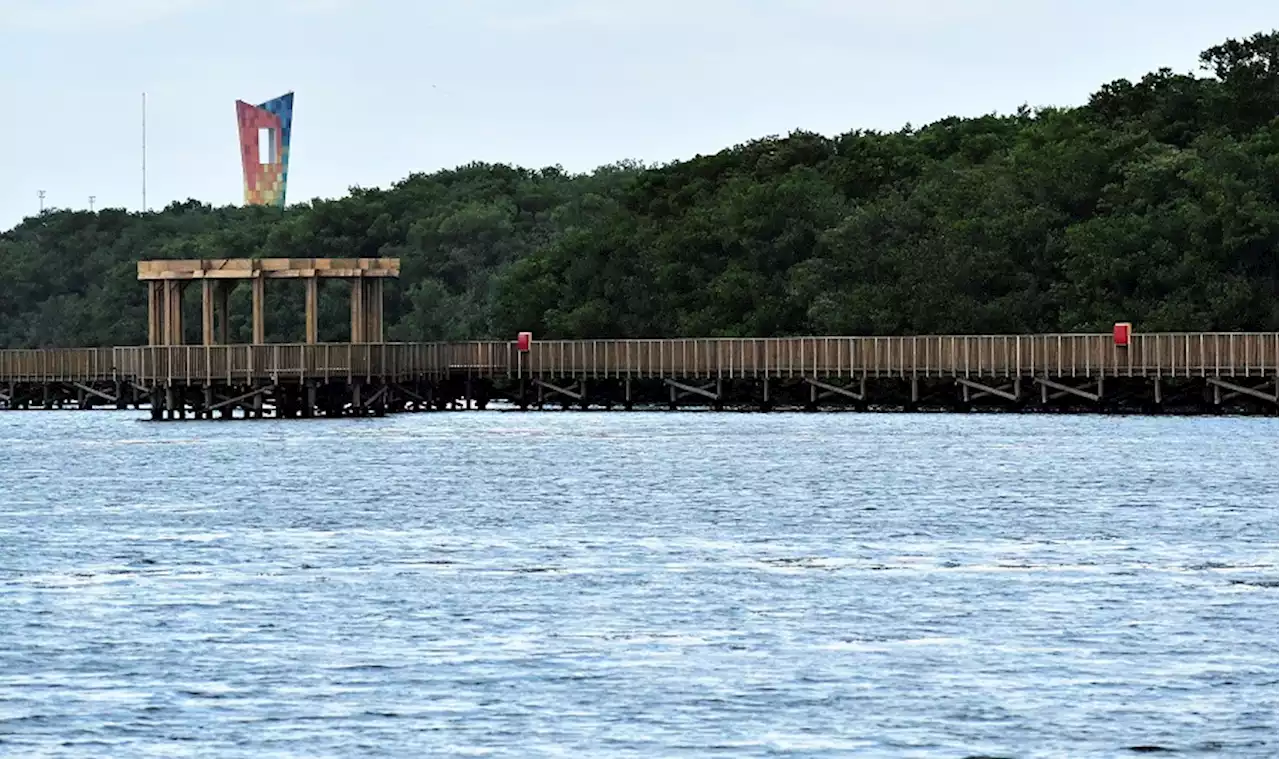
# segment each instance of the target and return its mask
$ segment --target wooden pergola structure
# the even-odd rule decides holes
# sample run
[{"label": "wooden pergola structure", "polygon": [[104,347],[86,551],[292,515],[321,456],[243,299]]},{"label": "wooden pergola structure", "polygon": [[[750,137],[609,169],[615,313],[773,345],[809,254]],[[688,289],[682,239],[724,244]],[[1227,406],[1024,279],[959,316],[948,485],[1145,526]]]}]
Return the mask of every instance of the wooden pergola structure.
[{"label": "wooden pergola structure", "polygon": [[326,258],[293,259],[281,258],[256,259],[162,260],[139,261],[137,278],[148,283],[148,344],[153,345],[183,345],[182,299],[187,284],[199,280],[202,288],[202,345],[226,345],[229,341],[229,294],[240,280],[250,280],[252,288],[252,344],[266,343],[264,306],[266,281],[270,279],[303,279],[305,286],[305,342],[311,344],[318,343],[318,307],[320,278],[351,279],[351,343],[383,343],[383,279],[399,277],[399,258],[332,259]]}]

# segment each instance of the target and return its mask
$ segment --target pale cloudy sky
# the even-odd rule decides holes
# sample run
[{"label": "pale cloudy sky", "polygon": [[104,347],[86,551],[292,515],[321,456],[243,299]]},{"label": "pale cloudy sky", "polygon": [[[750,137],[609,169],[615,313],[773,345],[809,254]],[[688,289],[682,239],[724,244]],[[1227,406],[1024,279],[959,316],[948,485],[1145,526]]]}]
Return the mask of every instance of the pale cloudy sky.
[{"label": "pale cloudy sky", "polygon": [[479,160],[581,170],[622,159],[659,162],[711,152],[745,140],[801,128],[834,135],[855,128],[891,129],[950,116],[1012,111],[1020,106],[1081,104],[1100,83],[1165,67],[1194,70],[1198,52],[1222,40],[1278,26],[1274,0],[545,0],[0,0],[0,231],[36,211],[41,188],[49,206],[84,208],[95,194],[97,207],[140,207],[141,93],[147,92],[147,202],[153,209],[187,197],[222,205],[242,200],[233,101],[261,102],[291,89],[296,92],[289,200],[339,196],[351,186],[385,186],[407,175]]}]

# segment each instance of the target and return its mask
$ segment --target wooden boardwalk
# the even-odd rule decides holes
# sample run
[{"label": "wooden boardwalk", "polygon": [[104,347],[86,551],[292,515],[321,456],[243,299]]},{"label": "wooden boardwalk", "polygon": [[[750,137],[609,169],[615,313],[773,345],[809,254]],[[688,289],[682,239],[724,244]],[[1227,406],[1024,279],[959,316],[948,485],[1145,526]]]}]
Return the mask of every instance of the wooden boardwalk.
[{"label": "wooden boardwalk", "polygon": [[573,405],[642,403],[727,405],[791,403],[814,406],[827,399],[864,405],[877,399],[911,408],[931,398],[968,407],[976,401],[1022,405],[1029,401],[1102,402],[1110,379],[1127,394],[1149,394],[1143,404],[1163,405],[1167,391],[1194,387],[1211,407],[1236,397],[1275,406],[1278,333],[1138,333],[1123,347],[1107,334],[990,335],[534,341],[522,352],[515,342],[174,345],[0,351],[0,408],[149,404],[157,417],[209,416],[215,412],[296,416],[481,405],[493,399],[538,406],[551,399]]}]

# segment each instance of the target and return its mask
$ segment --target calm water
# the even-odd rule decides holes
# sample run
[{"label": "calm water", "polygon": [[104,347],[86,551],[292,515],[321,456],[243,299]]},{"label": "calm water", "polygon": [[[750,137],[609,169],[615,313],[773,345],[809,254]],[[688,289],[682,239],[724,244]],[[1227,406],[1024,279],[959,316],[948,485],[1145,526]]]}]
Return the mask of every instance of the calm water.
[{"label": "calm water", "polygon": [[0,412],[0,753],[25,756],[941,756],[1123,756],[1156,746],[1186,755],[1277,755],[1277,420],[925,415],[490,413],[417,415],[377,420],[154,424],[129,413]]}]

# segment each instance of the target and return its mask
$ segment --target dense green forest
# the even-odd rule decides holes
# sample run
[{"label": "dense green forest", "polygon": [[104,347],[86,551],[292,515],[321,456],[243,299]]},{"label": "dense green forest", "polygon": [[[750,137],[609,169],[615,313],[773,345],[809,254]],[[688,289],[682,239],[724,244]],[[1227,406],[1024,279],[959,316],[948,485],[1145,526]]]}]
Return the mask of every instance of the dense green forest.
[{"label": "dense green forest", "polygon": [[[390,340],[509,337],[524,328],[546,337],[738,336],[1069,331],[1106,329],[1115,320],[1131,320],[1139,330],[1273,330],[1277,328],[1277,33],[1224,42],[1202,54],[1202,75],[1161,71],[1104,85],[1084,105],[942,121],[889,133],[855,131],[832,138],[805,132],[767,138],[662,167],[620,162],[583,175],[483,164],[409,177],[387,190],[353,189],[348,197],[279,209],[214,207],[189,200],[152,213],[52,211],[31,218],[0,236],[0,347],[133,344],[145,340],[145,290],[136,280],[135,260],[150,258],[397,256],[402,260],[402,280],[389,291],[386,315]],[[302,287],[283,282],[268,294],[268,331],[275,341],[301,338]],[[344,340],[348,328],[345,288],[335,281],[322,291],[322,340]],[[236,340],[248,338],[247,287],[233,294]],[[199,308],[194,291],[188,323],[194,338]]]}]

